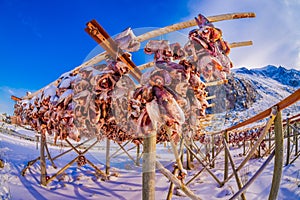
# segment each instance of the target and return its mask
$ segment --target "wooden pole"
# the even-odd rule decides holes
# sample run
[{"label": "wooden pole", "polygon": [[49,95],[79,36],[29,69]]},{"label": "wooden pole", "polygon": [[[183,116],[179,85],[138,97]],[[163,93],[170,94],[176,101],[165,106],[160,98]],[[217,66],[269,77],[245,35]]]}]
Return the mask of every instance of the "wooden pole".
[{"label": "wooden pole", "polygon": [[136,166],[140,166],[140,144],[137,144],[136,157]]},{"label": "wooden pole", "polygon": [[46,186],[47,182],[46,177],[47,174],[46,169],[45,150],[46,137],[44,133],[41,133],[40,146],[40,160],[41,174],[40,181],[41,185]]},{"label": "wooden pole", "polygon": [[212,157],[213,163],[212,161],[210,166],[213,168],[215,167],[215,163],[214,159],[215,155],[215,147],[214,142],[215,144],[214,137],[215,136],[211,136],[211,145],[212,153]]},{"label": "wooden pole", "polygon": [[191,154],[188,149],[186,152],[186,159],[187,157],[186,164],[186,168],[187,170],[191,170],[192,169],[191,164]]},{"label": "wooden pole", "polygon": [[244,138],[243,145],[243,155],[246,155],[246,140]]},{"label": "wooden pole", "polygon": [[289,165],[290,157],[290,126],[289,128],[290,124],[290,120],[288,118],[287,121],[286,129],[287,133],[287,146],[286,161],[285,166]]},{"label": "wooden pole", "polygon": [[105,171],[106,175],[109,175],[110,171],[110,141],[107,137],[106,142],[106,169]]},{"label": "wooden pole", "polygon": [[[144,41],[149,39],[155,37],[172,32],[187,28],[194,26],[197,26],[197,23],[195,19],[193,19],[188,21],[182,22],[168,26],[155,30],[151,31],[137,37],[137,41]],[[230,14],[224,14],[215,16],[211,16],[207,17],[208,21],[213,23],[214,22],[226,20],[238,19],[241,18],[251,18],[255,17],[255,13],[234,13]]]},{"label": "wooden pole", "polygon": [[268,137],[269,141],[269,153],[271,150],[271,130],[269,130],[269,139]]},{"label": "wooden pole", "polygon": [[269,200],[272,200],[277,199],[278,192],[279,190],[282,173],[283,165],[283,129],[282,120],[281,111],[279,111],[276,116],[274,124],[275,138],[275,144],[276,142],[275,151],[275,158],[273,176],[271,190],[269,196]]},{"label": "wooden pole", "polygon": [[[228,160],[228,153],[226,150],[224,153],[224,183],[225,181],[228,177],[228,165],[229,167]],[[225,134],[224,134],[226,142],[230,141],[229,140],[229,135],[227,131],[225,131]]]},{"label": "wooden pole", "polygon": [[143,169],[142,176],[142,184],[143,182],[142,191],[142,199],[145,200],[154,200],[155,198],[155,173],[156,153],[156,131],[152,131],[150,134],[145,136],[144,140],[143,151],[144,151],[143,156],[143,160],[142,171]]},{"label": "wooden pole", "polygon": [[[298,154],[298,138],[297,134],[293,134],[295,135],[295,140],[294,140],[296,145],[295,146],[295,156],[299,155]],[[295,125],[296,127],[296,124]],[[295,130],[294,131],[295,133]]]}]

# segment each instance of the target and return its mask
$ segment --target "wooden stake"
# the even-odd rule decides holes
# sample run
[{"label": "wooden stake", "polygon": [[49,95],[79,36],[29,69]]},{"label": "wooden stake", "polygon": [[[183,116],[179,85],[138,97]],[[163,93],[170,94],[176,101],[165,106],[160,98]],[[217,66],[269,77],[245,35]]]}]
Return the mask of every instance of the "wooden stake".
[{"label": "wooden stake", "polygon": [[[214,160],[215,154],[215,149],[214,140],[214,136],[211,136],[211,148],[212,156],[212,160]],[[210,165],[213,169],[215,166],[215,162],[214,161],[210,163],[212,164]]]},{"label": "wooden stake", "polygon": [[[295,148],[295,156],[299,155],[298,154],[298,136],[296,136],[294,137],[295,141],[294,139],[296,145]],[[293,134],[296,135],[298,134]],[[296,127],[296,124],[295,125]]]},{"label": "wooden stake", "polygon": [[151,133],[144,138],[143,153],[143,163],[142,170],[143,168],[142,181],[143,185],[142,188],[142,199],[145,200],[154,200],[155,198],[155,173],[156,153],[156,131],[152,131]]},{"label": "wooden stake", "polygon": [[276,145],[275,148],[275,158],[273,176],[271,190],[269,196],[269,200],[277,199],[278,192],[279,190],[282,173],[283,165],[283,129],[282,120],[281,111],[279,111],[276,116],[274,124],[275,140]]},{"label": "wooden stake", "polygon": [[110,169],[110,141],[107,137],[106,142],[106,169],[105,171],[106,175],[109,175],[110,171],[109,173]]},{"label": "wooden stake", "polygon": [[41,174],[40,181],[41,185],[46,186],[47,182],[46,178],[47,174],[46,169],[45,150],[46,137],[45,134],[41,133],[41,137],[40,150],[40,160]]},{"label": "wooden stake", "polygon": [[290,120],[288,118],[287,121],[286,129],[287,133],[287,149],[286,158],[286,162],[285,164],[286,166],[289,165],[290,155],[290,126],[289,128],[290,124]]},{"label": "wooden stake", "polygon": [[[228,153],[229,152],[225,151],[224,156],[224,183],[228,177],[228,165],[229,167],[228,160]],[[227,131],[226,130],[224,136],[226,141],[228,142],[229,140],[229,135]]]},{"label": "wooden stake", "polygon": [[140,144],[137,145],[136,156],[136,166],[140,166]]}]

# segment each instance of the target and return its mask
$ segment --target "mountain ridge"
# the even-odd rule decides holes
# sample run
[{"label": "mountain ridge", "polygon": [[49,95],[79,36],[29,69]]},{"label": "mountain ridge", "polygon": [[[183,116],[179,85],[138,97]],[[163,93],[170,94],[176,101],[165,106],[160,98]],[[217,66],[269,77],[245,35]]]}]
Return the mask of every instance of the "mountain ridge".
[{"label": "mountain ridge", "polygon": [[275,80],[284,85],[290,86],[296,88],[300,88],[300,71],[295,69],[287,69],[281,66],[277,67],[272,65],[267,65],[267,66],[260,68],[248,69],[244,67],[235,69],[232,70],[233,73],[240,74],[249,74],[254,75],[271,78]]}]

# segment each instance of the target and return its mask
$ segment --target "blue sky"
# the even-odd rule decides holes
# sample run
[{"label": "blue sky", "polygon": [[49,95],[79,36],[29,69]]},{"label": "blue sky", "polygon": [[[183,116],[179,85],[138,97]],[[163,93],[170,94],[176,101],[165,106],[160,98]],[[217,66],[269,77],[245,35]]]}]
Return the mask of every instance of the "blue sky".
[{"label": "blue sky", "polygon": [[0,0],[0,57],[1,61],[0,90],[0,112],[12,112],[13,101],[9,100],[10,95],[24,96],[25,92],[38,90],[56,79],[63,73],[72,69],[81,64],[89,53],[96,47],[96,43],[84,32],[85,24],[92,19],[96,19],[112,36],[129,27],[135,28],[148,27],[162,27],[179,22],[192,19],[199,13],[209,16],[235,12],[255,12],[257,16],[255,19],[243,19],[216,23],[215,25],[223,30],[225,40],[232,42],[236,41],[253,40],[255,45],[232,50],[231,57],[236,67],[243,66],[250,67],[262,67],[269,64],[280,65],[290,68],[300,69],[300,16],[297,12],[300,8],[300,3],[296,0],[275,0],[271,1],[253,0],[192,0],[186,1],[166,0],[162,1],[128,0],[118,1],[112,0],[108,1],[92,0],[53,0],[49,1],[35,0]]}]

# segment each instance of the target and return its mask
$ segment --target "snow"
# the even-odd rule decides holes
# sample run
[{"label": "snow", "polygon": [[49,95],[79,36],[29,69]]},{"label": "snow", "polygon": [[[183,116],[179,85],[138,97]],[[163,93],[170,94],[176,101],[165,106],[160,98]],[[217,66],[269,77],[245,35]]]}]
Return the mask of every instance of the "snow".
[{"label": "snow", "polygon": [[[36,158],[39,156],[39,146],[37,150],[36,142],[26,140],[2,133],[0,133],[0,159],[4,160],[5,164],[4,168],[0,169],[0,193],[3,199],[10,199],[5,197],[11,196],[11,199],[21,200],[24,199],[111,199],[141,199],[142,195],[142,166],[136,166],[132,160],[128,158],[126,154],[120,152],[115,156],[111,158],[111,172],[120,176],[111,176],[109,181],[103,181],[95,175],[94,169],[88,165],[80,167],[75,163],[60,176],[45,187],[43,187],[39,184],[40,176],[40,167],[36,163],[27,170],[25,176],[21,176],[21,172],[27,162]],[[203,199],[219,199],[223,200],[228,199],[237,191],[237,186],[233,178],[221,188],[205,170],[196,180],[189,185],[192,191],[198,195]],[[284,166],[278,199],[300,199],[300,159],[291,165]],[[274,162],[273,159],[256,181],[246,190],[246,199],[267,199],[271,186]],[[86,157],[94,163],[99,168],[104,171],[105,169],[105,142],[101,142],[87,153]],[[239,173],[244,183],[251,178],[267,158],[251,159]],[[174,159],[170,146],[157,145],[157,157],[160,162],[170,170],[172,170]],[[166,199],[168,189],[170,183],[158,170],[156,173],[156,199]],[[54,161],[58,168],[62,167],[78,155],[73,150],[72,152],[59,158]],[[216,161],[215,168],[211,169],[220,180],[223,180],[223,176],[224,162],[221,155]],[[26,135],[33,135],[35,132],[18,127],[5,124],[1,124],[3,128],[11,129]],[[242,160],[241,153],[241,149],[231,148],[232,156],[237,166]],[[203,167],[195,160],[193,170],[189,170],[187,181]],[[64,151],[62,146],[49,146],[50,154],[54,156]],[[50,162],[47,162],[47,171],[50,176],[56,173],[59,170],[52,167]],[[173,195],[173,199],[189,199],[183,195],[183,191],[177,190],[175,195]],[[118,146],[112,142],[111,147],[111,153],[115,152]],[[135,158],[135,149],[128,152]],[[127,146],[128,149],[133,146]]]}]

